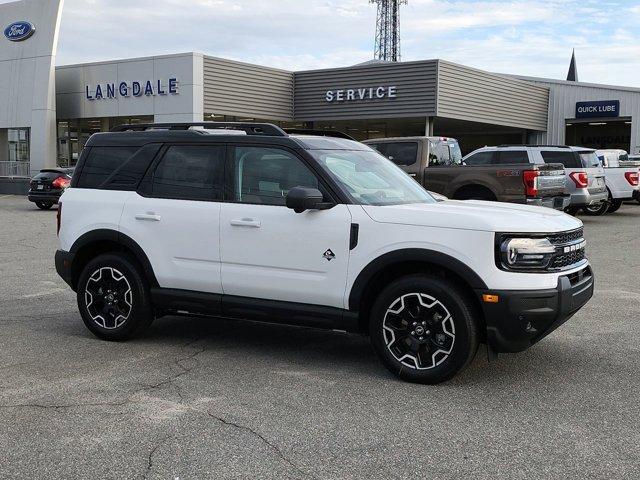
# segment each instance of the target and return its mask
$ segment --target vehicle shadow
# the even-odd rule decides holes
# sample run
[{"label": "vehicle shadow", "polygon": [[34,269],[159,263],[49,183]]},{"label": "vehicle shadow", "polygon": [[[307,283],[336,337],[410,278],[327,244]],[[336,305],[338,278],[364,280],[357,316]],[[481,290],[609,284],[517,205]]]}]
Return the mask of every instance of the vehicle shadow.
[{"label": "vehicle shadow", "polygon": [[[245,362],[249,365],[270,365],[276,368],[293,365],[312,373],[333,375],[338,372],[380,382],[403,383],[386,370],[378,360],[367,336],[302,327],[266,324],[258,322],[197,317],[166,317],[156,321],[142,337],[126,343],[142,348],[146,345],[155,346],[193,346],[214,354],[216,368],[226,369],[225,362]],[[486,345],[481,344],[474,359],[467,369],[443,385],[456,388],[473,386],[477,387],[508,388],[525,385],[547,388],[550,383],[562,384],[575,378],[576,361],[584,352],[576,352],[562,342],[554,341],[547,345],[540,344],[523,353],[501,355],[496,359],[488,360]],[[81,336],[90,336],[89,332],[80,332],[76,329],[75,334]]]}]

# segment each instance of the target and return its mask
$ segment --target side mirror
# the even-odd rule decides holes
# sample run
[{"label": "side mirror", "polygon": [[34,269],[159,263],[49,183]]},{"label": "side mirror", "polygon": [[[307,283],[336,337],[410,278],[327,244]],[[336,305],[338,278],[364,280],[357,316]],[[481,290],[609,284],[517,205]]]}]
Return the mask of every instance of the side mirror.
[{"label": "side mirror", "polygon": [[323,203],[323,194],[318,189],[299,186],[296,186],[289,191],[286,197],[286,207],[292,209],[297,213],[301,213],[307,210],[320,209],[328,208],[329,204]]}]

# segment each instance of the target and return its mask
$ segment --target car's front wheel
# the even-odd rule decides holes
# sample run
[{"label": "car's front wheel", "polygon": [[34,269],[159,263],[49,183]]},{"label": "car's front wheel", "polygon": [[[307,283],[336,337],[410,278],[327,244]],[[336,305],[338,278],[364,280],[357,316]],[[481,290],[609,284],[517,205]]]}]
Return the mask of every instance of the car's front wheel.
[{"label": "car's front wheel", "polygon": [[37,207],[40,209],[44,210],[48,210],[52,208],[53,204],[52,202],[44,202],[38,201],[40,202],[35,202]]},{"label": "car's front wheel", "polygon": [[428,384],[435,384],[448,380],[468,365],[475,356],[479,341],[476,308],[466,292],[453,283],[442,278],[424,274],[401,277],[383,290],[372,307],[370,322],[370,334],[373,345],[381,361],[393,374],[406,381]]},{"label": "car's front wheel", "polygon": [[126,340],[145,330],[154,321],[154,316],[147,281],[136,261],[126,254],[109,253],[98,256],[87,264],[80,275],[77,291],[77,300],[80,313],[87,328],[95,335],[103,340],[116,341]]}]

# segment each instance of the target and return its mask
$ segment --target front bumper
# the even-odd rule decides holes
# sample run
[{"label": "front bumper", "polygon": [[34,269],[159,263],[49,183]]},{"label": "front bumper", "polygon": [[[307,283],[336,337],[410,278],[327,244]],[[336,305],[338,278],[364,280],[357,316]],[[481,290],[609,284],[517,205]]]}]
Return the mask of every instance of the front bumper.
[{"label": "front bumper", "polygon": [[72,269],[73,261],[75,256],[73,253],[67,252],[63,250],[57,250],[55,254],[55,264],[56,270],[58,274],[72,289],[74,288],[73,281]]},{"label": "front bumper", "polygon": [[[590,264],[577,272],[559,277],[556,289],[521,291],[478,291],[484,313],[487,327],[487,343],[496,352],[517,352],[525,350],[546,336],[572,317],[576,312],[586,304],[593,295],[594,289],[594,277]],[[482,301],[482,294],[498,295],[499,303],[486,303]]]},{"label": "front bumper", "polygon": [[546,197],[540,198],[527,198],[526,203],[527,205],[540,206],[551,208],[558,210],[564,210],[570,205],[571,199],[571,195],[559,195],[557,196]]}]

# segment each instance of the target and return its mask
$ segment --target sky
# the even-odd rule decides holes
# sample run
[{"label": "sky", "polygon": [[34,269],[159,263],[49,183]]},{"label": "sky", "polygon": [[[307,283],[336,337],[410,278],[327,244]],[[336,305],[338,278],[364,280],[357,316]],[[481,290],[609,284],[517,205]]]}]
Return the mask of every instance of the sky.
[{"label": "sky", "polygon": [[[190,51],[291,70],[300,70],[353,65],[373,58],[376,7],[367,0],[286,0],[268,1],[246,0],[65,0],[57,60],[58,65]],[[492,0],[409,0],[401,9],[402,59],[406,61],[439,58],[494,72],[562,79],[566,78],[571,52],[575,47],[580,81],[640,87],[640,0],[524,0],[514,1]]]}]

